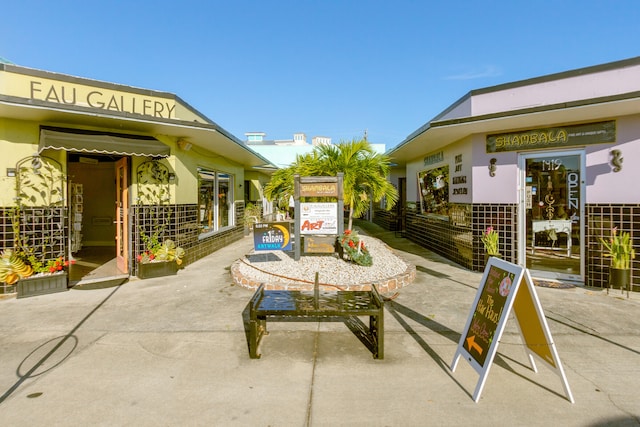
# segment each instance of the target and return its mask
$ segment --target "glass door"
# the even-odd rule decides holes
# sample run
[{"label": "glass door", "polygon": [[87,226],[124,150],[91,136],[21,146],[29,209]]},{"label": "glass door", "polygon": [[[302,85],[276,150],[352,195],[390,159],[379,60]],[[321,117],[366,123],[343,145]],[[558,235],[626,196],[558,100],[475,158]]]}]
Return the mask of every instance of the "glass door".
[{"label": "glass door", "polygon": [[547,152],[540,154],[527,154],[520,157],[521,184],[520,235],[524,237],[519,242],[520,265],[525,265],[535,277],[583,281],[584,277],[584,232],[583,228],[584,214],[584,154],[581,150],[570,152]]},{"label": "glass door", "polygon": [[229,174],[221,173],[217,173],[217,186],[218,202],[217,207],[218,229],[220,229],[231,225],[230,220],[231,216],[230,213],[230,209],[232,197],[231,188],[232,190],[232,178]]}]

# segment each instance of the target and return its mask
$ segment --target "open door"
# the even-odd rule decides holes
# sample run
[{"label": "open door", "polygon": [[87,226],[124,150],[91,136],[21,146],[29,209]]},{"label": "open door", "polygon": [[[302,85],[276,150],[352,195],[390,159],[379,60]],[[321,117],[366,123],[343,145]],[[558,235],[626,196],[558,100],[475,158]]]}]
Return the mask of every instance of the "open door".
[{"label": "open door", "polygon": [[129,227],[128,220],[129,198],[128,187],[128,158],[124,157],[116,162],[116,210],[115,214],[116,234],[116,254],[117,268],[123,273],[128,273],[128,269],[129,261],[128,257],[129,249],[129,240],[128,231]]}]

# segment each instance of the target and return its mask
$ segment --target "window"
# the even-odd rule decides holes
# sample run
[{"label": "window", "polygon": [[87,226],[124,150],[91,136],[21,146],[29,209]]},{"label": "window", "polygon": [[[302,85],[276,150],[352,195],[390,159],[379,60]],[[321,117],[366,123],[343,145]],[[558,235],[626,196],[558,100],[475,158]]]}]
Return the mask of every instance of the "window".
[{"label": "window", "polygon": [[440,167],[428,170],[422,171],[418,173],[419,188],[421,193],[422,208],[422,212],[441,215],[448,215],[449,195],[449,166],[445,165]]},{"label": "window", "polygon": [[233,176],[225,173],[198,168],[199,180],[199,222],[202,232],[207,232],[216,231],[234,225],[233,205]]}]

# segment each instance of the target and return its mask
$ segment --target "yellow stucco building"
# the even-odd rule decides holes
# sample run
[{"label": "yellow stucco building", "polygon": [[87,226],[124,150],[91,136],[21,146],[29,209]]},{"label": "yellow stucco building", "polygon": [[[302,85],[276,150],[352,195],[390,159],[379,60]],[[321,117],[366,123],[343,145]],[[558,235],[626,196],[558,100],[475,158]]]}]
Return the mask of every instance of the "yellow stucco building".
[{"label": "yellow stucco building", "polygon": [[138,270],[137,256],[145,250],[144,239],[159,230],[161,239],[171,239],[185,250],[184,266],[243,236],[242,218],[247,197],[257,199],[261,196],[261,183],[267,182],[273,166],[263,157],[174,94],[137,88],[0,63],[0,207],[1,213],[0,248],[13,248],[17,237],[22,238],[45,259],[60,258],[78,260],[78,268],[95,254],[100,254],[100,265],[106,273],[86,271],[68,279],[71,285],[84,281],[135,275]]}]

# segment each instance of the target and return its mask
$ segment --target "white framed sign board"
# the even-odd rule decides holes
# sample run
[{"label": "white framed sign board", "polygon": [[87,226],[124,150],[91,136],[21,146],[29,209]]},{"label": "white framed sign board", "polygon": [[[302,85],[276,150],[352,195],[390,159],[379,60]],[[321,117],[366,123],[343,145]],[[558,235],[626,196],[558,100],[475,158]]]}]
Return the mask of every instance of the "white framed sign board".
[{"label": "white framed sign board", "polygon": [[525,351],[533,371],[537,373],[536,360],[549,368],[560,377],[567,399],[575,403],[532,280],[529,271],[525,268],[491,256],[486,267],[468,318],[451,365],[451,371],[455,372],[459,360],[462,356],[480,376],[473,395],[473,401],[478,401],[487,378],[508,318],[512,310],[523,342]]}]

